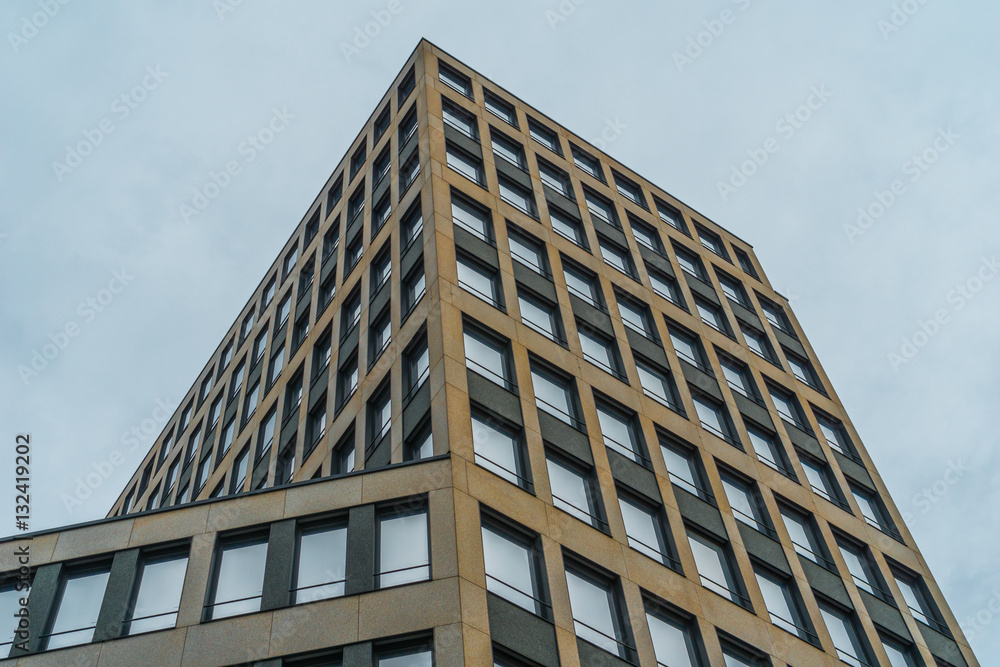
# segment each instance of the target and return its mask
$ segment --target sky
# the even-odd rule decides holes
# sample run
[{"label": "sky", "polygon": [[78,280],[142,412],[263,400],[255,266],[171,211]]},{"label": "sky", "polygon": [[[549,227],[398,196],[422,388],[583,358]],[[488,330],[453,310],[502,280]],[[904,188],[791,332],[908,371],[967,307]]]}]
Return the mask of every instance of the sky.
[{"label": "sky", "polygon": [[[995,422],[1000,396],[1000,268],[999,47],[995,34],[1000,5],[972,0],[845,0],[836,4],[749,0],[672,3],[596,0],[507,0],[502,3],[396,0],[345,3],[220,0],[195,3],[86,2],[9,0],[0,5],[0,331],[0,503],[0,535],[13,534],[15,437],[31,434],[31,529],[44,529],[103,517],[420,38],[428,39],[753,245],[772,283],[791,305],[981,662],[1000,654],[1000,571],[1000,460]],[[214,176],[221,187],[196,216],[184,213]],[[281,128],[270,143],[255,148],[247,139],[268,126]],[[218,175],[231,160],[240,168],[228,180]]]}]

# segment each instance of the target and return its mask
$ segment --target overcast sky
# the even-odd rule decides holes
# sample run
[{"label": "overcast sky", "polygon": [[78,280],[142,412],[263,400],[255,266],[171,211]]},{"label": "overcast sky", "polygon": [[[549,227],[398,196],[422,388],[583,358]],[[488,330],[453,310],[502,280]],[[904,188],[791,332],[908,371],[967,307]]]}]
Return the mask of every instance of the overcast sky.
[{"label": "overcast sky", "polygon": [[[483,7],[466,2],[402,0],[346,3],[219,0],[194,3],[8,1],[0,5],[0,119],[0,422],[3,517],[13,515],[11,474],[15,433],[32,434],[32,529],[102,518],[165,423],[159,404],[176,407],[420,37],[427,38],[585,138],[607,137],[607,152],[753,245],[772,283],[791,303],[873,458],[981,660],[1000,654],[1000,619],[989,624],[1000,600],[1000,462],[997,455],[1000,300],[998,220],[998,5],[964,0],[946,2],[872,0],[817,4],[779,0],[714,0],[708,3],[512,0]],[[185,221],[180,208],[231,159],[242,169],[200,215]],[[257,152],[242,143],[270,122],[276,111],[285,119],[273,142]],[[53,338],[64,345],[36,376],[17,372]],[[374,14],[384,20],[371,39],[354,41]],[[96,470],[109,476],[91,491],[84,478]],[[0,535],[15,533],[11,520],[2,519]],[[82,141],[87,156],[66,155]],[[146,430],[139,444],[122,434]]]}]

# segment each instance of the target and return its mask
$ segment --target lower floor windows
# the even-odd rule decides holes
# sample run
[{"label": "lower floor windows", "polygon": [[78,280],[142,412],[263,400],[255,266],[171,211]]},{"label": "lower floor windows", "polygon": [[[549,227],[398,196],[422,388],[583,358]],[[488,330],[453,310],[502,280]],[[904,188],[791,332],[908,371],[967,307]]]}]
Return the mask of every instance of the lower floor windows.
[{"label": "lower floor windows", "polygon": [[131,635],[174,627],[176,623],[182,589],[188,561],[188,553],[151,554],[143,557],[137,577],[137,584],[130,610],[124,629],[125,635]]},{"label": "lower floor windows", "polygon": [[525,489],[529,487],[528,477],[525,467],[520,434],[510,427],[482,413],[477,412],[472,415],[473,445],[476,464]]},{"label": "lower floor windows", "polygon": [[377,552],[375,581],[377,589],[430,579],[429,542],[428,517],[426,507],[396,509],[391,507],[380,510],[377,523]]},{"label": "lower floor windows", "polygon": [[527,530],[484,512],[482,516],[482,534],[487,590],[539,616],[547,616],[548,604],[542,599],[544,591],[542,558],[538,537]]},{"label": "lower floor windows", "polygon": [[395,643],[377,647],[375,653],[377,667],[432,667],[434,663],[432,644],[428,639],[415,642],[407,642],[403,644]]},{"label": "lower floor windows", "polygon": [[222,618],[259,611],[263,591],[264,571],[268,545],[266,533],[249,536],[229,538],[221,542],[221,549],[217,552],[214,578],[209,603],[206,609],[206,620]]},{"label": "lower floor windows", "polygon": [[293,591],[293,603],[300,603],[340,596],[345,593],[347,549],[347,523],[335,523],[305,528],[300,531],[298,538],[297,558],[295,580]]},{"label": "lower floor windows", "polygon": [[42,638],[44,648],[48,650],[87,643],[92,640],[110,574],[110,564],[95,568],[91,568],[68,573],[63,579],[55,606],[55,615],[48,630]]}]

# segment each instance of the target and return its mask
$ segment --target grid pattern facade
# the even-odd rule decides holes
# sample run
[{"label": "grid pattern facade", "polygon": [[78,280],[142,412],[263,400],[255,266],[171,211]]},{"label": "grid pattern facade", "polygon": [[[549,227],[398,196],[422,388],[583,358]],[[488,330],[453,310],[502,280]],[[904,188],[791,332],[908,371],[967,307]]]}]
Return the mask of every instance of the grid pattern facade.
[{"label": "grid pattern facade", "polygon": [[[425,40],[420,43],[104,522],[35,538],[47,556],[34,575],[35,642],[17,664],[38,665],[58,646],[60,606],[80,572],[109,572],[91,638],[70,651],[103,666],[161,641],[166,664],[424,664],[567,665],[953,665],[978,664],[786,300],[772,289],[750,246]],[[144,571],[172,555],[188,559],[172,625],[157,633],[132,633]],[[261,585],[247,600],[226,598],[226,553],[259,554]],[[315,543],[345,556],[318,576],[308,570]]]}]

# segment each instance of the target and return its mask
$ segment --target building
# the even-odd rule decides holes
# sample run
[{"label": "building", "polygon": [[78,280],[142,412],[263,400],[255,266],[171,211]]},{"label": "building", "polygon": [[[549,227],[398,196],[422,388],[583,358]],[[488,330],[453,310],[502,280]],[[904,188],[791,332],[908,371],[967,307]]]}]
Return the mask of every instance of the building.
[{"label": "building", "polygon": [[9,627],[19,607],[17,549],[30,545],[29,633],[0,648],[17,665],[382,665],[576,665],[973,667],[979,665],[786,301],[771,286],[747,244],[431,44],[421,40],[105,520],[6,540],[0,552],[0,607]]}]

